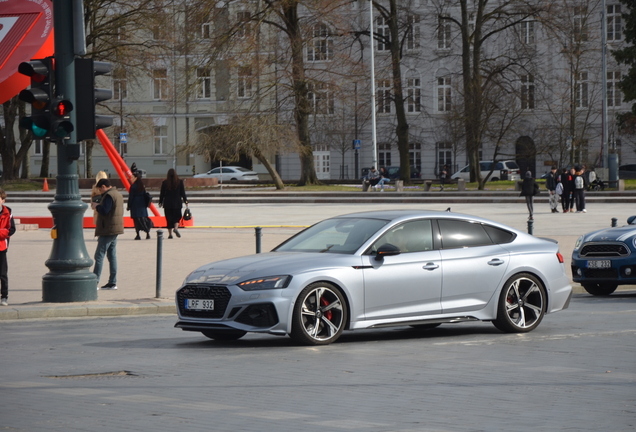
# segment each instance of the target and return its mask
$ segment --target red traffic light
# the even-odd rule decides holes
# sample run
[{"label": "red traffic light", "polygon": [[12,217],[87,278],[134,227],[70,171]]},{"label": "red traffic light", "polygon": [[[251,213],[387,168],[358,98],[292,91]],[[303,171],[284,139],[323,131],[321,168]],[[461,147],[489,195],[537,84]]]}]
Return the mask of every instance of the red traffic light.
[{"label": "red traffic light", "polygon": [[68,116],[73,109],[73,106],[71,102],[67,100],[61,100],[55,101],[52,105],[51,110],[54,115],[59,116]]}]

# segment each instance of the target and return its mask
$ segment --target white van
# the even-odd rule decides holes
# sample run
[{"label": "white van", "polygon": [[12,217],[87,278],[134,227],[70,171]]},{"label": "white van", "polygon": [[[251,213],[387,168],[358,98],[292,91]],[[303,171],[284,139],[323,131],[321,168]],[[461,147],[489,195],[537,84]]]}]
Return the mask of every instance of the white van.
[{"label": "white van", "polygon": [[[496,181],[505,179],[515,181],[521,179],[520,170],[515,161],[514,160],[498,161],[488,181]],[[470,168],[468,164],[462,169],[451,176],[451,179],[457,179],[461,178],[468,182],[470,179]],[[481,173],[481,177],[485,178],[490,171],[492,166],[493,161],[480,161]]]}]

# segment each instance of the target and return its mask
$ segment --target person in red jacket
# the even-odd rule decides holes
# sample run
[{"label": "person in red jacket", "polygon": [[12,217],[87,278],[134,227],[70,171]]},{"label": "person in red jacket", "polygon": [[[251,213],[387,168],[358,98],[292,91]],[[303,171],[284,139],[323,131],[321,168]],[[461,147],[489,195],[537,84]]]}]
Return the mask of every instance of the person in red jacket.
[{"label": "person in red jacket", "polygon": [[6,193],[4,190],[0,189],[0,263],[0,305],[4,306],[8,306],[8,271],[7,252],[9,244],[9,237],[13,235],[15,231],[15,225],[10,208],[4,205],[6,198]]}]

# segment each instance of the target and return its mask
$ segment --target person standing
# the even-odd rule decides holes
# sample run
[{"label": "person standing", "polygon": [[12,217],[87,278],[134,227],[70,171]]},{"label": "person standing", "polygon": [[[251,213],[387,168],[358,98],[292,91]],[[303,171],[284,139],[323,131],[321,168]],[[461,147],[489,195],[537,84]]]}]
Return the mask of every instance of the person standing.
[{"label": "person standing", "polygon": [[443,191],[448,173],[448,168],[445,164],[440,172],[440,181],[441,191]]},{"label": "person standing", "polygon": [[7,254],[9,243],[9,238],[16,232],[15,224],[12,215],[11,209],[5,205],[6,197],[6,192],[2,189],[0,189],[0,264],[0,305],[4,306],[8,306],[8,293],[9,289],[8,278],[8,267]]},{"label": "person standing", "polygon": [[524,196],[526,201],[527,206],[529,213],[528,219],[533,220],[533,197],[539,193],[539,189],[538,185],[532,176],[531,171],[527,171],[521,187],[521,191],[520,196]]},{"label": "person standing", "polygon": [[585,176],[584,169],[578,167],[575,167],[574,182],[574,187],[573,192],[574,198],[576,205],[576,213],[586,212],[585,205]]},{"label": "person standing", "polygon": [[109,265],[109,274],[108,283],[101,287],[102,290],[116,290],[117,268],[116,248],[118,235],[123,234],[124,230],[123,215],[123,196],[113,187],[108,179],[100,179],[96,186],[101,193],[101,199],[99,203],[95,202],[91,203],[92,208],[97,211],[97,221],[94,235],[98,237],[98,242],[94,257],[95,263],[93,272],[97,277],[98,285],[101,274],[103,264],[104,256],[108,257]]},{"label": "person standing", "polygon": [[133,175],[133,183],[130,188],[127,206],[127,210],[130,210],[130,215],[133,220],[136,233],[134,240],[140,240],[140,232],[142,231],[146,233],[146,239],[150,239],[151,220],[148,217],[147,209],[150,204],[150,196],[147,192],[143,183],[140,172],[136,171]]},{"label": "person standing", "polygon": [[182,180],[180,180],[175,170],[172,168],[168,170],[167,177],[162,183],[159,200],[159,206],[164,208],[164,213],[167,223],[167,227],[169,235],[167,239],[172,239],[172,230],[175,234],[179,239],[181,236],[178,230],[179,224],[182,217],[181,209],[182,207],[182,201],[187,205],[188,203],[184,185]]},{"label": "person standing", "polygon": [[557,206],[558,208],[558,196],[556,192],[557,182],[558,184],[557,177],[557,170],[556,166],[552,166],[551,171],[546,178],[546,187],[549,192],[549,203],[552,213],[558,213]]}]

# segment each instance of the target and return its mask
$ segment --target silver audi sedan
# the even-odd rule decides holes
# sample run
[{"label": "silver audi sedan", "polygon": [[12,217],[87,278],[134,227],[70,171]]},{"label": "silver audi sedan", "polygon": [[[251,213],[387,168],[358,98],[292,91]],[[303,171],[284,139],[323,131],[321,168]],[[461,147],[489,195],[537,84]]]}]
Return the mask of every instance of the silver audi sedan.
[{"label": "silver audi sedan", "polygon": [[375,211],[349,214],[324,220],[298,233],[268,253],[258,254],[211,263],[194,270],[175,294],[179,320],[174,326],[188,331],[196,331],[215,340],[237,340],[250,331],[290,336],[300,344],[323,345],[336,341],[343,331],[398,326],[428,329],[444,324],[472,321],[492,321],[497,328],[505,332],[519,333],[534,330],[546,314],[568,308],[572,289],[556,242],[535,237],[496,222],[472,216],[447,212],[406,210],[402,211]]}]

